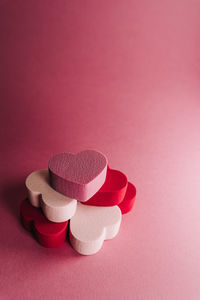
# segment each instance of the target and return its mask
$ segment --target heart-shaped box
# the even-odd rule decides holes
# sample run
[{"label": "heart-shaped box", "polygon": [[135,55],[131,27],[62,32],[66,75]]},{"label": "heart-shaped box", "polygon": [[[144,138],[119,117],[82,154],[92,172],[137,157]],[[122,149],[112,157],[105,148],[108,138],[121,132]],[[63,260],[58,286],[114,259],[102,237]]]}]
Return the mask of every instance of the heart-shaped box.
[{"label": "heart-shaped box", "polygon": [[72,247],[79,253],[85,255],[89,255],[97,253],[101,248],[103,244],[104,240],[112,239],[116,236],[119,230],[121,222],[122,217],[121,212],[118,206],[106,207],[100,207],[94,206],[84,205],[78,201],[77,206],[77,210],[75,216],[70,220],[69,231],[70,240]]},{"label": "heart-shaped box", "polygon": [[47,219],[53,222],[63,222],[68,220],[75,214],[77,205],[77,200],[72,199],[63,195],[55,190],[50,186],[49,179],[49,174],[48,170],[38,170],[33,172],[27,177],[25,182],[28,193],[28,198],[31,204],[35,207],[41,207],[43,212]]},{"label": "heart-shaped box", "polygon": [[126,193],[122,202],[119,204],[118,205],[123,215],[124,214],[125,214],[131,211],[135,202],[136,194],[136,189],[134,185],[132,183],[128,182],[128,184],[127,188]]},{"label": "heart-shaped box", "polygon": [[21,219],[24,226],[27,230],[33,232],[37,240],[42,246],[50,248],[58,247],[60,245],[65,241],[67,235],[67,231],[68,221],[60,223],[54,223],[45,218],[45,217],[40,209],[32,206],[27,199],[21,203],[20,210]]},{"label": "heart-shaped box", "polygon": [[122,172],[108,168],[106,179],[105,183],[97,193],[87,201],[82,204],[88,205],[103,206],[111,206],[118,205],[121,210],[122,214],[125,214],[129,212],[133,207],[135,201],[136,195],[136,189],[134,185],[132,183],[128,182],[127,178]]},{"label": "heart-shaped box", "polygon": [[127,177],[121,172],[120,171],[108,168],[105,182],[98,192],[86,202],[83,203],[88,205],[105,206],[112,206],[120,204],[123,200],[126,193],[126,191],[128,183]]},{"label": "heart-shaped box", "polygon": [[107,168],[107,158],[101,153],[97,151],[93,150],[85,150],[77,154],[65,153],[61,153],[54,156],[49,160],[49,165],[50,181],[51,185],[55,190],[68,197],[73,198],[82,202],[86,201],[94,195],[101,187],[104,183],[106,178]]}]

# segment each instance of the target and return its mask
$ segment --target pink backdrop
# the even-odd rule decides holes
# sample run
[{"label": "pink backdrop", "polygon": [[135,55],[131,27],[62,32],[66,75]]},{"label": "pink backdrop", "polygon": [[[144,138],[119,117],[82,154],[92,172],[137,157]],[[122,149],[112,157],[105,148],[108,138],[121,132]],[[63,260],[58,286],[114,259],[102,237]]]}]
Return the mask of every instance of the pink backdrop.
[{"label": "pink backdrop", "polygon": [[[140,0],[80,0],[68,1],[0,0],[0,45],[1,103],[0,118],[1,146],[0,251],[0,298],[4,300],[11,299],[92,299],[133,299],[200,300],[200,107],[200,0]],[[34,170],[47,167],[48,158],[54,153],[66,151],[76,152],[86,148],[97,148],[108,156],[110,166],[126,173],[130,181],[136,185],[138,193],[133,212],[124,216],[119,235],[112,241],[105,242],[103,248],[97,255],[85,257],[76,254],[67,243],[58,249],[46,249],[37,244],[21,226],[18,218],[19,204],[26,194],[24,183],[25,177]]]}]

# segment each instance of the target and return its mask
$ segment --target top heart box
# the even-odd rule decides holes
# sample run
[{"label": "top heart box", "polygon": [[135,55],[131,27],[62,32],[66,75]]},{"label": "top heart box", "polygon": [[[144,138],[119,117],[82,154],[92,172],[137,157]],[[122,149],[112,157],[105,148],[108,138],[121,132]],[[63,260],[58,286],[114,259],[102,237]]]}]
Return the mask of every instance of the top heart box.
[{"label": "top heart box", "polygon": [[48,165],[50,177],[50,181],[51,185],[55,190],[68,197],[75,199],[79,201],[84,202],[91,198],[101,187],[104,183],[106,178],[107,168],[107,158],[101,153],[97,151],[93,150],[86,150],[76,154],[66,153],[61,153],[54,156],[49,160],[49,165]]}]

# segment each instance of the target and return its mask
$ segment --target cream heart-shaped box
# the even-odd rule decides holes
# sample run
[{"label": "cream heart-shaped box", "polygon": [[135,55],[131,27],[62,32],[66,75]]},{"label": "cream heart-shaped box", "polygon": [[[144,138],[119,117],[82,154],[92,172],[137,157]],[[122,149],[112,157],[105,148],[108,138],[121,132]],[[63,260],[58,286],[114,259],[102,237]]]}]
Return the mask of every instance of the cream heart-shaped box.
[{"label": "cream heart-shaped box", "polygon": [[101,153],[97,151],[93,150],[85,150],[77,154],[65,153],[61,153],[54,156],[49,160],[49,165],[50,181],[51,185],[54,189],[62,194],[80,201],[83,202],[87,201],[90,198],[99,190],[104,183],[106,178],[107,168],[107,158]]},{"label": "cream heart-shaped box", "polygon": [[97,253],[101,248],[103,244],[104,240],[112,239],[116,236],[119,230],[121,222],[122,216],[119,206],[105,207],[84,205],[79,202],[78,201],[76,213],[70,221],[70,233],[69,231],[71,246],[79,253],[85,255],[89,255]]},{"label": "cream heart-shaped box", "polygon": [[76,211],[77,205],[77,201],[63,195],[56,191],[50,186],[49,179],[49,174],[48,170],[39,170],[30,174],[27,178],[25,184],[28,191],[28,198],[31,204],[35,207],[41,207],[43,212],[47,219],[53,222],[63,222],[68,220],[73,217]]}]

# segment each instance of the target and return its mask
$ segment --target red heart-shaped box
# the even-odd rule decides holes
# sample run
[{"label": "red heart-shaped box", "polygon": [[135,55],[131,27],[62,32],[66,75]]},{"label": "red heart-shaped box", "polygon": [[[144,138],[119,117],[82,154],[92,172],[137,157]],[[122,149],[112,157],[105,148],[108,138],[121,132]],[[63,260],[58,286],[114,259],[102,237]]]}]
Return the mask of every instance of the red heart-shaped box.
[{"label": "red heart-shaped box", "polygon": [[61,153],[54,156],[49,160],[50,184],[56,191],[69,197],[78,200],[82,202],[86,201],[94,195],[101,187],[104,183],[106,178],[107,168],[107,158],[101,153],[97,151],[93,150],[85,150],[77,154],[65,153]]},{"label": "red heart-shaped box", "polygon": [[121,172],[120,171],[108,168],[105,182],[98,192],[86,202],[84,204],[90,205],[103,206],[112,206],[120,204],[123,200],[126,193],[126,191],[128,183],[127,177]]},{"label": "red heart-shaped box", "polygon": [[136,195],[136,189],[134,185],[132,183],[128,182],[128,185],[125,196],[122,202],[119,204],[118,205],[121,210],[122,214],[125,214],[131,211],[133,207],[135,201]]},{"label": "red heart-shaped box", "polygon": [[35,208],[29,203],[27,199],[21,203],[20,212],[22,223],[27,230],[33,232],[36,238],[41,245],[45,247],[52,248],[57,247],[62,244],[65,240],[67,235],[67,231],[68,221],[60,223],[55,223],[50,221],[46,219],[39,208]]},{"label": "red heart-shaped box", "polygon": [[122,214],[128,213],[133,207],[135,201],[136,195],[136,189],[134,185],[132,183],[128,182],[127,178],[122,172],[108,168],[107,173],[106,180],[104,184],[98,192],[92,197],[87,201],[82,204],[88,205],[99,206],[111,206],[118,205],[121,210]]}]

